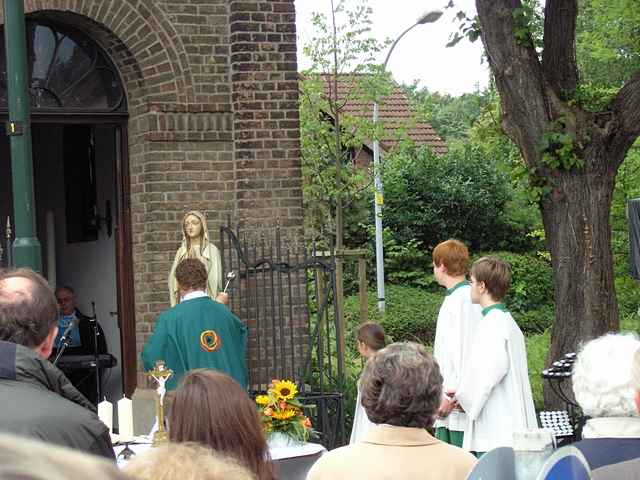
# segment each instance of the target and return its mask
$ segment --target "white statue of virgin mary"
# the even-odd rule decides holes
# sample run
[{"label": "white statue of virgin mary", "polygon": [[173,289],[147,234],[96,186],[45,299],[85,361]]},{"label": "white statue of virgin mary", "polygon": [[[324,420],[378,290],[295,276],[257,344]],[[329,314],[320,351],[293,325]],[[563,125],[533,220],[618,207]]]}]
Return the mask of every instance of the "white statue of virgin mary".
[{"label": "white statue of virgin mary", "polygon": [[171,306],[175,306],[180,300],[179,292],[175,274],[176,266],[185,258],[196,258],[203,262],[208,273],[207,290],[207,295],[212,298],[227,303],[217,295],[221,292],[222,278],[221,258],[219,250],[209,239],[205,216],[200,211],[190,211],[185,214],[182,224],[183,239],[181,245],[177,251],[171,268],[168,281]]}]

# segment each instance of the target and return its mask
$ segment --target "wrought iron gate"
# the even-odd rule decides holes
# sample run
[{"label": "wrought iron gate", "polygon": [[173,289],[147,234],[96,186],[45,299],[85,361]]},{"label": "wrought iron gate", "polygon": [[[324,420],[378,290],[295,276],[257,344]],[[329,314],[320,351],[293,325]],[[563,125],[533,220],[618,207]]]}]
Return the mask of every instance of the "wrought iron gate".
[{"label": "wrought iron gate", "polygon": [[310,414],[315,429],[321,433],[321,441],[328,449],[344,444],[343,386],[344,380],[344,353],[340,349],[340,330],[337,323],[335,296],[335,258],[318,256],[314,248],[282,238],[280,227],[276,226],[272,238],[249,238],[238,229],[234,231],[228,226],[220,226],[220,245],[224,273],[234,271],[236,275],[229,288],[230,308],[249,326],[248,355],[250,387],[253,392],[265,391],[272,378],[288,378],[295,381],[301,392],[301,401],[316,407]]}]

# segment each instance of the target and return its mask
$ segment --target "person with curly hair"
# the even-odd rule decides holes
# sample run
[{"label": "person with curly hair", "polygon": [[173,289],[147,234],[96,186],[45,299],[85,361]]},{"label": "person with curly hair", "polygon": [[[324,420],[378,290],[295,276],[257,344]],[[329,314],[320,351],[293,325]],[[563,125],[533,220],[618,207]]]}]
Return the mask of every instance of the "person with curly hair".
[{"label": "person with curly hair", "polygon": [[210,298],[207,294],[207,272],[203,263],[197,258],[188,258],[181,261],[176,268],[175,274],[178,283],[181,300],[178,304],[160,314],[156,321],[153,334],[146,344],[142,352],[142,360],[146,371],[153,369],[157,360],[164,360],[166,366],[174,372],[165,385],[168,390],[175,389],[181,378],[187,371],[197,368],[212,368],[228,374],[240,384],[243,388],[247,387],[246,349],[247,341],[247,326],[224,305]]},{"label": "person with curly hair", "polygon": [[438,440],[426,431],[432,427],[441,402],[442,378],[438,365],[431,354],[420,344],[409,342],[405,343],[394,343],[380,350],[367,361],[361,380],[362,403],[369,419],[375,424],[360,442],[333,450],[319,459],[308,473],[307,480],[343,480],[364,478],[371,480],[395,479],[400,480],[464,480],[475,465],[475,457],[468,452]]},{"label": "person with curly hair", "polygon": [[589,464],[594,479],[602,480],[625,479],[640,479],[640,418],[635,400],[640,400],[638,392],[640,388],[640,342],[634,334],[608,334],[586,343],[577,354],[572,377],[573,390],[577,402],[588,419],[582,431],[582,440],[570,446],[579,449]]}]

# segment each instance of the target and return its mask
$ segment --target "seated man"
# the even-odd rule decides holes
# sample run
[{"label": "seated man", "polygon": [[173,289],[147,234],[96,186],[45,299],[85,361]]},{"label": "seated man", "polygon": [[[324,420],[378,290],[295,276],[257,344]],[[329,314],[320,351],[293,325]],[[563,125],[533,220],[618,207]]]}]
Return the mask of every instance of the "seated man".
[{"label": "seated man", "polygon": [[[75,292],[70,286],[61,286],[56,289],[55,293],[59,307],[59,321],[58,326],[59,330],[55,342],[54,348],[58,349],[61,336],[74,317],[78,319],[79,323],[77,328],[72,329],[69,335],[70,341],[68,346],[62,355],[89,355],[94,354],[94,335],[93,326],[90,318],[83,314],[76,306]],[[103,354],[107,353],[107,348],[104,333],[99,323],[97,323],[98,333],[98,353]]]},{"label": "seated man", "polygon": [[426,429],[432,427],[440,404],[443,380],[436,362],[423,346],[415,343],[394,343],[380,350],[367,361],[361,379],[362,404],[368,417],[375,425],[368,431],[360,442],[333,450],[321,457],[313,466],[307,476],[307,480],[356,480],[364,478],[371,480],[395,479],[400,480],[464,480],[472,469],[476,461],[473,455],[459,448],[445,443],[431,436]]},{"label": "seated man", "polygon": [[175,389],[179,381],[187,371],[197,368],[211,368],[227,374],[236,380],[243,388],[247,388],[246,346],[247,342],[247,327],[224,305],[208,297],[207,292],[207,272],[203,262],[194,258],[188,258],[179,262],[175,273],[181,299],[178,304],[160,314],[156,321],[154,332],[141,353],[145,371],[153,370],[156,360],[164,360],[167,367],[174,372],[165,385],[168,390]]},{"label": "seated man", "polygon": [[13,271],[0,271],[0,404],[0,431],[30,437],[113,459],[114,455],[108,429],[97,417],[95,408],[69,381],[62,372],[48,361],[58,329],[57,309],[55,296],[44,279],[28,268]]},{"label": "seated man", "polygon": [[[633,479],[640,479],[640,419],[634,400],[636,396],[632,378],[634,356],[640,347],[640,341],[632,335],[609,334],[586,343],[579,353],[575,363],[573,377],[573,388],[576,400],[585,415],[589,418],[583,430],[583,440],[572,445],[582,452],[589,464],[594,480]],[[639,376],[640,382],[640,365],[637,365]]]},{"label": "seated man", "polygon": [[[64,357],[83,355],[94,355],[95,349],[94,325],[91,318],[83,314],[76,306],[75,292],[70,286],[59,286],[55,292],[59,307],[58,326],[58,334],[54,343],[54,350],[52,354],[52,359],[56,357],[60,344],[61,338],[66,329],[73,320],[77,318],[78,326],[72,329],[67,335],[69,342],[62,355]],[[96,381],[96,374],[95,369],[68,370],[61,368],[74,386],[94,404],[98,404]],[[98,331],[97,340],[98,354],[107,354],[107,347],[104,333],[97,319],[95,324]]]}]

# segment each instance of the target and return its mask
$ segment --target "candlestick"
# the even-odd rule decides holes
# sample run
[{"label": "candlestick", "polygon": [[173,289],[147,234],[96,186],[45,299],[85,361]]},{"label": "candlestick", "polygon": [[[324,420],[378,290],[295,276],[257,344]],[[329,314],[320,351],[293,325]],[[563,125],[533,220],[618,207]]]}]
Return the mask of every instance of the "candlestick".
[{"label": "candlestick", "polygon": [[124,396],[118,402],[118,412],[119,440],[122,442],[129,442],[133,440],[133,422],[132,401]]},{"label": "candlestick", "polygon": [[101,402],[97,405],[98,411],[98,415],[100,419],[109,429],[109,433],[111,434],[113,430],[113,407],[112,403],[108,402],[106,398]]}]

